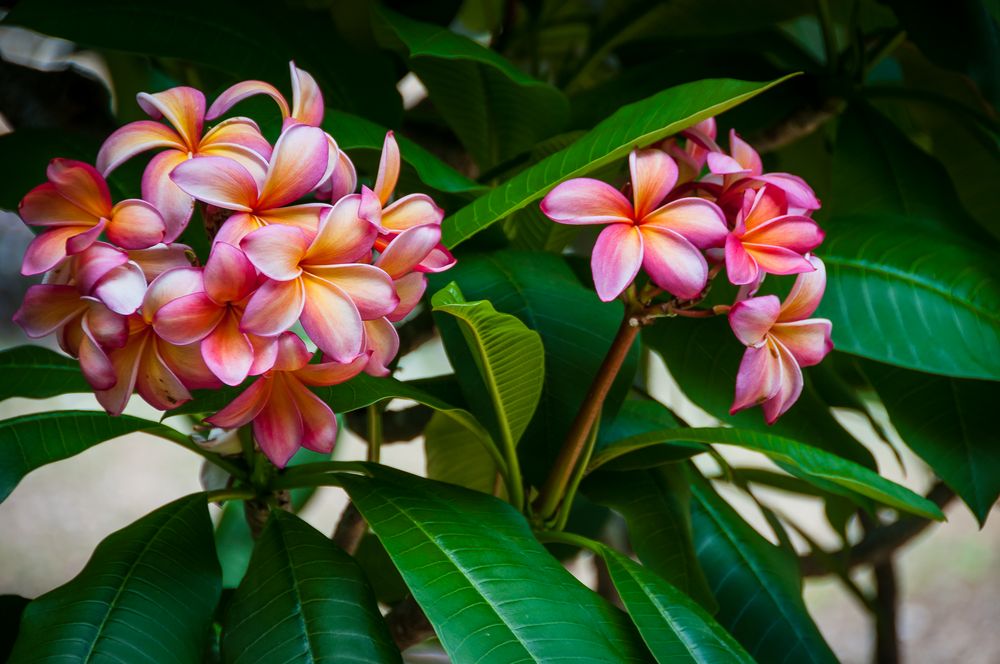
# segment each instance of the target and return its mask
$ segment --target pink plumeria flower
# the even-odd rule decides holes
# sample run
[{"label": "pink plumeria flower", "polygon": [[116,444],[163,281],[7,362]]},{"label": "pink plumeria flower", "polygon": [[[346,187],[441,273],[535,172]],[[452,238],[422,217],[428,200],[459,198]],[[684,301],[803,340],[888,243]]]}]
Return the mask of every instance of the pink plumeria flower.
[{"label": "pink plumeria flower", "polygon": [[[307,71],[297,68],[293,60],[289,64],[292,87],[292,105],[288,103],[283,95],[272,85],[263,81],[251,80],[238,83],[221,93],[208,110],[206,118],[211,119],[219,117],[239,102],[256,95],[265,94],[276,102],[282,115],[284,129],[296,123],[317,127],[321,126],[325,111],[322,94],[314,78]],[[357,186],[356,170],[348,156],[338,148],[335,140],[327,133],[330,163],[334,165],[332,172],[318,187],[317,197],[334,201],[353,192]]]},{"label": "pink plumeria flower", "polygon": [[287,332],[279,336],[277,356],[272,368],[254,382],[230,404],[206,420],[215,426],[230,429],[239,427],[251,422],[254,438],[267,457],[278,467],[284,467],[301,446],[322,453],[331,453],[337,437],[337,423],[335,413],[306,386],[328,386],[345,382],[359,373],[367,361],[366,356],[360,356],[348,363],[325,362],[318,364],[310,364],[311,355],[302,340],[293,333]]},{"label": "pink plumeria flower", "polygon": [[249,375],[257,375],[270,368],[277,350],[274,339],[248,335],[240,330],[240,324],[247,301],[259,282],[257,271],[240,249],[225,243],[215,243],[201,275],[202,289],[164,304],[154,315],[153,324],[156,333],[168,342],[178,345],[200,342],[201,355],[210,370],[226,385],[239,385]]},{"label": "pink plumeria flower", "polygon": [[814,270],[811,264],[805,256],[821,244],[825,234],[809,216],[787,214],[786,193],[772,185],[766,185],[757,191],[749,190],[744,192],[744,205],[737,217],[735,227],[726,238],[725,253],[726,269],[730,282],[737,285],[749,284],[759,280],[762,272],[780,275],[795,274]]},{"label": "pink plumeria flower", "polygon": [[101,147],[97,159],[97,168],[105,176],[129,159],[147,150],[166,148],[149,162],[142,177],[142,197],[161,212],[166,226],[164,242],[173,242],[185,228],[193,212],[194,199],[174,185],[169,176],[176,166],[195,157],[227,157],[256,173],[263,173],[272,148],[261,134],[256,123],[248,118],[231,118],[217,125],[203,135],[205,115],[205,99],[201,91],[188,87],[176,87],[156,94],[139,93],[137,100],[142,109],[155,120],[164,119],[169,125],[150,120],[132,122],[112,133]]},{"label": "pink plumeria flower", "polygon": [[717,133],[716,119],[712,117],[682,131],[680,136],[686,139],[683,147],[679,143],[677,137],[670,137],[661,143],[660,148],[669,154],[675,161],[679,170],[678,185],[682,185],[692,182],[700,176],[706,162],[708,154],[712,151]]},{"label": "pink plumeria flower", "polygon": [[772,294],[735,303],[729,312],[729,322],[738,339],[747,347],[737,374],[735,399],[730,414],[761,404],[767,423],[772,425],[799,397],[803,388],[803,377],[800,367],[816,365],[833,349],[830,320],[809,318],[819,305],[826,283],[825,267],[817,257],[809,257],[815,271],[800,274],[784,303]]},{"label": "pink plumeria flower", "polygon": [[338,362],[350,362],[362,352],[364,341],[364,321],[383,317],[393,312],[399,303],[391,278],[382,269],[366,263],[370,260],[376,228],[358,217],[359,195],[352,195],[341,199],[323,216],[314,235],[294,226],[270,225],[250,233],[242,240],[241,247],[254,265],[267,279],[249,299],[242,322],[242,331],[263,336],[274,336],[289,329],[299,319],[306,332],[322,351]]},{"label": "pink plumeria flower", "polygon": [[144,400],[159,410],[170,410],[191,399],[190,389],[219,387],[220,383],[203,361],[197,344],[178,346],[169,343],[156,334],[152,323],[157,312],[165,303],[198,291],[202,286],[201,270],[189,267],[170,270],[157,277],[147,289],[139,312],[128,317],[128,333],[125,343],[108,354],[116,380],[111,388],[97,391],[96,396],[103,407],[114,416],[122,413],[133,391],[137,391]]},{"label": "pink plumeria flower", "polygon": [[321,212],[328,208],[327,204],[317,203],[291,204],[310,192],[327,175],[328,157],[327,141],[322,130],[304,125],[293,125],[284,131],[275,146],[273,154],[261,183],[240,163],[223,157],[205,157],[179,164],[169,176],[182,190],[198,200],[235,213],[226,220],[214,240],[238,246],[245,235],[270,224],[283,224],[296,226],[315,232]]},{"label": "pink plumeria flower", "polygon": [[682,198],[659,206],[678,182],[678,168],[673,159],[660,150],[632,151],[629,158],[633,202],[609,184],[590,178],[573,179],[558,185],[541,202],[541,211],[556,222],[568,224],[611,224],[599,234],[591,260],[596,290],[602,301],[612,301],[632,283],[641,267],[646,270],[654,284],[680,298],[693,299],[702,292],[707,282],[708,265],[700,250],[721,245],[728,231],[723,213],[714,203],[698,198]]},{"label": "pink plumeria flower", "polygon": [[128,249],[142,249],[158,243],[164,238],[164,223],[158,211],[146,201],[135,199],[126,200],[114,205],[106,182],[92,165],[65,159],[53,159],[47,169],[48,182],[31,190],[20,203],[19,214],[26,224],[49,229],[33,239],[25,254],[21,272],[26,275],[39,274],[55,267],[69,255],[80,253],[89,247],[105,232],[113,243]]},{"label": "pink plumeria flower", "polygon": [[[399,146],[390,130],[385,137],[374,189],[362,188],[361,217],[378,227],[380,235],[375,247],[382,251],[391,240],[404,231],[418,226],[429,225],[440,226],[444,213],[427,194],[409,194],[389,204],[398,181],[401,164]],[[437,272],[447,270],[455,264],[455,259],[445,247],[439,243],[417,268],[421,272]]]}]

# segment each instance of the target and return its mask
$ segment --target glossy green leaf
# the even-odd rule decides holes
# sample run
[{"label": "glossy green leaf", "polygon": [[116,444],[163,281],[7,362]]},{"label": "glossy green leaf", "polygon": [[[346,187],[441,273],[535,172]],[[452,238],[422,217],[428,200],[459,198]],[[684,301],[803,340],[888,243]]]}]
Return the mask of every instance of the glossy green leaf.
[{"label": "glossy green leaf", "polygon": [[145,432],[173,440],[186,439],[180,432],[161,424],[128,415],[113,417],[104,412],[96,411],[55,411],[21,416],[0,421],[0,500],[5,499],[25,475],[41,466],[73,456],[99,443],[133,432]]},{"label": "glossy green leaf", "polygon": [[705,445],[688,441],[666,442],[660,434],[680,426],[673,414],[663,405],[651,400],[627,400],[613,420],[607,424],[602,423],[588,467],[587,473],[601,467],[612,470],[640,470],[659,465],[689,458],[708,449]]},{"label": "glossy green leaf", "polygon": [[759,409],[750,409],[731,416],[728,412],[734,398],[736,374],[745,348],[737,341],[724,317],[707,319],[668,319],[659,321],[643,332],[643,341],[663,358],[669,370],[687,396],[710,414],[726,424],[742,428],[769,432],[823,449],[871,468],[876,466],[869,451],[845,431],[833,417],[828,407],[808,382],[798,402],[773,425],[767,426]]},{"label": "glossy green leaf", "polygon": [[490,441],[477,440],[475,433],[440,413],[434,413],[423,434],[426,457],[427,477],[437,480],[447,482],[478,491],[492,494],[496,485],[498,469],[495,462],[485,450],[487,445],[493,445]]},{"label": "glossy green leaf", "polygon": [[690,492],[685,478],[679,467],[675,466],[628,472],[601,473],[588,479],[583,486],[583,492],[593,501],[612,508],[627,521],[629,540],[638,558],[645,566],[709,610],[715,612],[717,605],[695,555],[690,517]]},{"label": "glossy green leaf", "polygon": [[[439,288],[452,280],[457,283],[466,297],[475,300],[488,300],[499,311],[516,316],[526,325],[540,335],[544,346],[545,368],[544,386],[536,413],[522,440],[519,451],[525,474],[530,481],[540,482],[551,466],[552,460],[617,332],[623,314],[620,302],[601,303],[592,289],[581,284],[563,258],[549,253],[501,251],[492,253],[463,256],[456,266],[443,275],[431,275],[431,286]],[[634,348],[626,360],[605,404],[603,420],[611,420],[625,397],[638,363],[638,348]]]},{"label": "glossy green leaf", "polygon": [[1000,379],[1000,254],[942,233],[931,232],[909,218],[880,215],[833,219],[827,226],[827,239],[821,255],[827,266],[828,282],[825,296],[816,315],[833,321],[833,339],[836,349],[897,366],[956,377]]},{"label": "glossy green leaf", "polygon": [[692,520],[698,557],[720,607],[715,619],[759,662],[809,662],[819,664],[835,664],[837,660],[809,615],[803,600],[797,560],[793,554],[770,543],[745,522],[730,505],[720,498],[705,480],[697,478],[692,484]]},{"label": "glossy green leaf", "polygon": [[160,664],[164,662],[201,662],[211,626],[213,613],[221,592],[220,571],[212,539],[212,526],[204,494],[195,494],[166,505],[110,536],[100,543],[83,571],[66,584],[35,599],[24,612],[20,635],[10,662],[65,661],[98,661]]},{"label": "glossy green leaf", "polygon": [[5,377],[0,387],[0,400],[15,397],[42,399],[68,393],[85,393],[93,391],[80,372],[79,363],[74,359],[39,346],[27,345],[0,351],[0,372]]},{"label": "glossy green leaf", "polygon": [[645,652],[624,616],[576,580],[538,543],[524,518],[508,504],[487,495],[417,477],[384,467],[368,466],[375,477],[341,476],[344,486],[389,553],[436,632],[452,661],[506,664],[513,661],[536,662],[616,662],[647,661]]},{"label": "glossy green leaf", "polygon": [[433,311],[449,315],[456,320],[490,399],[500,438],[513,448],[519,442],[537,407],[544,380],[544,351],[539,334],[529,328],[515,316],[497,312],[489,301],[467,301],[458,286],[452,283],[436,293],[432,299]]},{"label": "glossy green leaf", "polygon": [[569,115],[569,103],[561,91],[522,72],[497,53],[467,37],[434,25],[413,20],[383,8],[379,13],[388,29],[408,54],[410,67],[425,85],[436,109],[482,168],[488,168],[509,159],[530,148],[540,140],[556,134],[564,127]]},{"label": "glossy green leaf", "polygon": [[612,580],[625,606],[655,658],[661,664],[692,662],[703,664],[743,663],[750,664],[754,661],[741,645],[702,608],[682,592],[656,574],[606,546],[600,549]]},{"label": "glossy green leaf", "polygon": [[1000,401],[1000,383],[933,376],[865,361],[863,370],[881,398],[893,425],[909,447],[921,457],[967,504],[982,524],[1000,495],[1000,447],[997,443],[997,430],[993,410]]},{"label": "glossy green leaf", "polygon": [[638,102],[623,107],[571,145],[523,171],[444,220],[443,225],[443,241],[448,247],[453,247],[485,228],[542,197],[560,182],[585,175],[607,164],[626,157],[631,150],[649,145],[709,117],[716,115],[764,91],[780,82],[754,83],[725,79],[694,82],[671,88]]},{"label": "glossy green leaf", "polygon": [[277,509],[272,512],[268,523],[257,542],[244,580],[237,589],[223,621],[222,652],[224,662],[272,662],[276,661],[385,663],[402,661],[379,611],[374,595],[357,564],[326,537],[296,516]]}]

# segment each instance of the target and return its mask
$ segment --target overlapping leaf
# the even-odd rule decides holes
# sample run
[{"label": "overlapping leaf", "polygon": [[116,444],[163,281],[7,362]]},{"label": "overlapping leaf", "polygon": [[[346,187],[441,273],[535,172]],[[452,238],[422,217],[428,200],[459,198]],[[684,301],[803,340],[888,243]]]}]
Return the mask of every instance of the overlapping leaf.
[{"label": "overlapping leaf", "polygon": [[0,400],[15,397],[20,397],[41,399],[68,393],[84,393],[93,391],[82,375],[77,361],[69,357],[38,346],[27,345],[0,351],[0,372],[4,377],[0,387]]}]

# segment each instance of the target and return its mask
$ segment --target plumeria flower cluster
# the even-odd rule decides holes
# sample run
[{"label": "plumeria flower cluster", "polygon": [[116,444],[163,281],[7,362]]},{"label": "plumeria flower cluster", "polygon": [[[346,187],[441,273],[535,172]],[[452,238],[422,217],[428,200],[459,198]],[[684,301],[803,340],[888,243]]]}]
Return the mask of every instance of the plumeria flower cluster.
[{"label": "plumeria flower cluster", "polygon": [[[731,414],[760,404],[768,423],[772,423],[792,406],[803,390],[802,367],[818,364],[832,348],[830,321],[810,317],[817,308],[826,286],[824,263],[812,253],[823,241],[825,233],[810,216],[821,204],[805,180],[788,173],[765,173],[759,154],[734,131],[730,132],[728,152],[718,146],[716,121],[712,117],[649,149],[635,150],[629,156],[629,183],[621,190],[595,179],[579,178],[560,183],[541,202],[541,211],[557,223],[605,225],[594,245],[591,263],[596,292],[604,302],[622,297],[646,306],[661,292],[673,297],[667,309],[671,314],[708,315],[727,313],[734,334],[747,347],[736,378],[736,393]],[[705,298],[710,281],[724,272],[731,283],[739,287],[735,303],[696,311],[691,307]],[[766,275],[799,275],[783,304],[775,295],[755,297]],[[642,269],[651,283],[642,289],[632,287]]]},{"label": "plumeria flower cluster", "polygon": [[[401,158],[393,133],[387,134],[374,188],[360,187],[352,161],[322,128],[323,96],[311,75],[292,64],[292,104],[268,83],[247,80],[227,90],[207,109],[204,93],[186,86],[137,97],[150,119],[131,123],[114,132],[102,145],[95,165],[62,159],[53,160],[47,170],[48,181],[27,193],[18,210],[24,222],[41,230],[27,249],[22,268],[24,275],[43,275],[42,283],[31,287],[14,319],[34,338],[55,334],[62,349],[76,358],[102,406],[111,414],[122,414],[133,392],[158,409],[169,411],[192,398],[191,390],[250,384],[232,403],[207,420],[219,427],[234,428],[250,424],[260,448],[277,466],[284,466],[300,446],[330,453],[336,438],[336,415],[307,387],[339,384],[362,372],[386,376],[400,344],[394,326],[416,307],[426,287],[426,273],[447,270],[455,261],[440,242],[443,211],[425,194],[413,194],[393,200]],[[281,133],[272,146],[251,118],[231,117],[206,128],[238,102],[257,93],[274,99],[283,117]],[[151,150],[156,152],[142,173],[141,198],[114,202],[106,178],[126,161]],[[178,243],[198,206],[213,237],[210,253],[202,266],[188,246]]]}]

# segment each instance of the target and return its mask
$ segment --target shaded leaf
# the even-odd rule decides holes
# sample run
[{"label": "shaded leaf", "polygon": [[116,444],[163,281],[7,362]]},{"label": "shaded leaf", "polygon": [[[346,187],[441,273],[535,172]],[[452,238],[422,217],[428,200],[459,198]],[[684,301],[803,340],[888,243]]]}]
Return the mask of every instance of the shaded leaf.
[{"label": "shaded leaf", "polygon": [[447,482],[485,493],[492,494],[496,485],[498,469],[494,461],[485,450],[485,446],[493,444],[488,441],[479,441],[475,439],[476,434],[440,413],[435,413],[424,431],[424,441],[428,478]]},{"label": "shaded leaf", "polygon": [[88,393],[93,390],[83,377],[78,362],[72,358],[39,346],[26,345],[0,351],[0,371],[4,376],[4,380],[0,386],[0,400],[15,397],[42,399],[68,393]]}]

